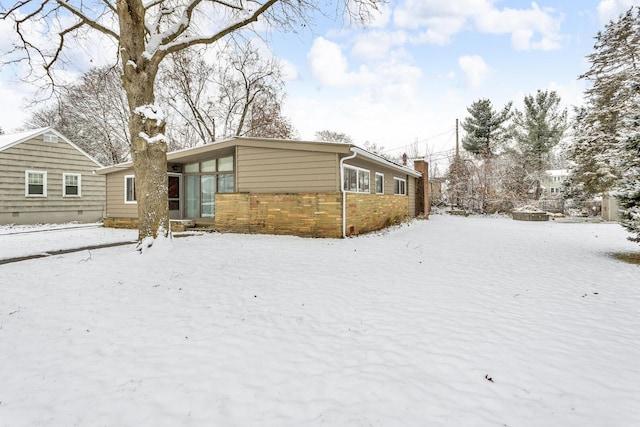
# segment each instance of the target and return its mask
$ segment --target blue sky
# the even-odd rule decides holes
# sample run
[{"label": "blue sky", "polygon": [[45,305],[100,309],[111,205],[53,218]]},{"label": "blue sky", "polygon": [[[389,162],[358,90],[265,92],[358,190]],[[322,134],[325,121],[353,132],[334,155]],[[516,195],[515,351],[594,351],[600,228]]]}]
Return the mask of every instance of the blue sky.
[{"label": "blue sky", "polygon": [[[540,0],[536,2],[517,0],[390,0],[367,28],[351,28],[339,19],[317,17],[314,27],[295,34],[273,34],[272,48],[287,70],[287,96],[285,112],[304,139],[313,139],[316,131],[327,129],[347,133],[359,144],[369,142],[384,146],[390,154],[398,154],[417,141],[420,154],[443,153],[454,148],[456,119],[464,120],[467,107],[475,100],[488,97],[497,109],[512,100],[515,108],[521,108],[523,97],[538,90],[556,90],[566,106],[581,104],[585,84],[576,78],[589,67],[584,57],[592,52],[594,37],[605,24],[633,5],[640,5],[640,0]],[[3,70],[0,76],[0,126],[7,131],[19,128],[27,116],[23,106],[25,100],[33,99],[31,88],[10,82],[11,75]],[[6,49],[8,26],[0,20],[0,49]]]},{"label": "blue sky", "polygon": [[291,64],[286,111],[304,138],[312,138],[315,131],[327,129],[348,133],[358,143],[370,142],[384,146],[392,155],[418,140],[419,154],[444,152],[453,149],[455,141],[455,118],[463,120],[467,113],[466,108],[475,100],[488,97],[497,109],[512,100],[515,108],[522,108],[523,97],[538,90],[557,90],[566,106],[581,104],[585,83],[576,78],[589,67],[585,56],[592,52],[594,37],[604,24],[634,5],[640,5],[640,0],[541,0],[536,2],[509,0],[392,0],[381,17],[369,29],[347,29],[323,20],[312,33],[277,39],[274,44],[277,55]]}]

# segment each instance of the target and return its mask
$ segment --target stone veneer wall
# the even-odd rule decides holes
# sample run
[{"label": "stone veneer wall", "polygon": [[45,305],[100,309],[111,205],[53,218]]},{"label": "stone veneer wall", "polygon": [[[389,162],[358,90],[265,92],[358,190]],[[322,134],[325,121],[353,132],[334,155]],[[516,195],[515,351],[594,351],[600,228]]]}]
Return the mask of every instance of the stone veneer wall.
[{"label": "stone veneer wall", "polygon": [[220,231],[294,235],[305,237],[341,237],[342,233],[342,193],[285,193],[281,194],[267,193],[234,193],[232,194],[216,194],[215,219],[215,227]]},{"label": "stone veneer wall", "polygon": [[[215,200],[215,228],[222,232],[294,235],[304,237],[317,237],[340,238],[342,234],[342,193],[301,193],[281,194],[217,193]],[[409,200],[407,196],[361,194],[356,193],[346,193],[347,203],[347,235],[355,235],[381,229],[397,223],[408,217]],[[137,219],[127,218],[104,218],[104,226],[118,228],[138,228]],[[183,224],[172,222],[172,231],[184,231]]]},{"label": "stone veneer wall", "polygon": [[[103,218],[103,227],[110,228],[133,229],[138,229],[138,218]],[[187,230],[187,227],[185,223],[180,221],[170,221],[171,231],[174,232],[183,232]]]},{"label": "stone veneer wall", "polygon": [[360,234],[382,229],[394,224],[400,223],[409,216],[409,196],[387,195],[379,195],[359,193],[347,193],[346,235]]}]

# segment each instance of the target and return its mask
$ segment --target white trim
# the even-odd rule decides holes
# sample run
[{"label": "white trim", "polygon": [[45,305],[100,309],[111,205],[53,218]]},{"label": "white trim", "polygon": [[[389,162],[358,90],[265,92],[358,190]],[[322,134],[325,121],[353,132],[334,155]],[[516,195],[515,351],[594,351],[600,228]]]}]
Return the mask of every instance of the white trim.
[{"label": "white trim", "polygon": [[[384,178],[384,173],[379,172],[375,172],[374,183],[374,188],[375,194],[384,194],[385,181]],[[382,191],[380,192],[377,191],[377,180],[378,176],[382,177]]]},{"label": "white trim", "polygon": [[103,168],[103,166],[78,146],[52,127],[46,127],[42,128],[32,130],[10,135],[0,135],[0,151],[6,150],[19,144],[30,140],[43,134],[48,133],[58,137],[58,143],[61,140],[71,146],[95,164],[98,168]]},{"label": "white trim", "polygon": [[[343,164],[343,169],[350,169],[356,171],[356,190],[354,191],[350,189],[345,188],[344,175],[343,171],[342,184],[344,192],[354,193],[369,194],[371,193],[370,188],[370,181],[371,172],[367,169],[345,164]],[[359,188],[359,176],[361,172],[368,174],[368,188],[365,190]]]},{"label": "white trim", "polygon": [[346,192],[344,189],[344,161],[354,159],[358,154],[352,150],[353,154],[349,156],[340,158],[340,181],[339,185],[341,190],[342,196],[342,237],[345,238],[346,236]]},{"label": "white trim", "polygon": [[[124,203],[127,204],[137,204],[137,199],[135,199],[135,175],[125,175],[124,178]],[[128,191],[128,187],[127,183],[129,178],[133,178],[134,188],[134,200],[129,200],[127,199]]]},{"label": "white trim", "polygon": [[58,136],[52,133],[47,133],[43,134],[43,140],[44,142],[53,143],[58,143]]},{"label": "white trim", "polygon": [[[407,180],[402,178],[394,177],[394,195],[398,195],[405,196],[407,195]],[[395,182],[397,181],[403,183],[402,188],[403,192],[396,193],[396,187]]]},{"label": "white trim", "polygon": [[[62,176],[62,193],[63,197],[77,198],[81,197],[81,181],[82,175],[77,173],[63,173]],[[76,176],[77,180],[78,194],[72,194],[70,195],[66,194],[66,177],[68,176]]]},{"label": "white trim", "polygon": [[[47,197],[47,171],[29,170],[25,170],[25,197],[38,197],[42,198]],[[42,175],[43,179],[43,194],[29,194],[29,174],[38,174]]]},{"label": "white trim", "polygon": [[422,176],[421,172],[415,170],[388,160],[380,156],[355,146],[351,148],[351,151],[355,152],[363,157],[373,160],[379,163],[382,163],[389,167],[402,171],[407,174],[416,178],[418,178]]}]

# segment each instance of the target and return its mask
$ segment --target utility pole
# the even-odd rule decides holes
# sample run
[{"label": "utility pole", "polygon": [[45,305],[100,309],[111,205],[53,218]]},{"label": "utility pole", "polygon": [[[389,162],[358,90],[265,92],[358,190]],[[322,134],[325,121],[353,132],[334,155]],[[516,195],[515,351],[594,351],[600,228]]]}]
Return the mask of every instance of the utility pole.
[{"label": "utility pole", "polygon": [[461,167],[460,163],[459,142],[459,121],[456,117],[455,126],[456,143],[455,152],[455,156],[453,168],[454,176],[454,188],[452,200],[452,209],[455,199],[455,206],[459,208],[460,198],[460,181]]},{"label": "utility pole", "polygon": [[459,121],[456,117],[455,125],[456,141],[456,147],[455,151],[456,159],[456,163],[459,159],[459,131],[458,127],[459,123]]}]

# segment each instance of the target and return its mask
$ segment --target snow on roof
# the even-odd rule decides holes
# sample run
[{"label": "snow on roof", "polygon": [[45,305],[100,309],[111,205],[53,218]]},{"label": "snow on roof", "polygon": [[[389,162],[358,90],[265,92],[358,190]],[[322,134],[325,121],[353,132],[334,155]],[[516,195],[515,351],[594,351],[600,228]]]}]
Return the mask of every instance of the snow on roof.
[{"label": "snow on roof", "polygon": [[0,152],[42,134],[49,133],[54,135],[61,139],[68,144],[81,153],[98,166],[102,168],[102,165],[82,149],[52,127],[44,127],[30,130],[12,134],[0,135]]},{"label": "snow on roof", "polygon": [[568,176],[569,174],[569,170],[567,169],[556,169],[552,170],[546,170],[545,173],[551,176]]},{"label": "snow on roof", "polygon": [[26,140],[30,139],[35,136],[51,128],[45,127],[11,134],[0,135],[0,151],[1,151]]}]

